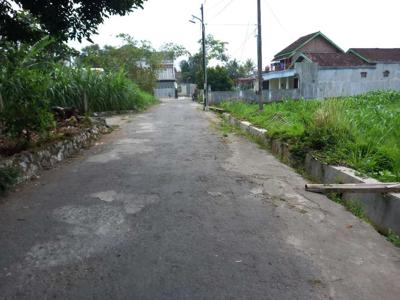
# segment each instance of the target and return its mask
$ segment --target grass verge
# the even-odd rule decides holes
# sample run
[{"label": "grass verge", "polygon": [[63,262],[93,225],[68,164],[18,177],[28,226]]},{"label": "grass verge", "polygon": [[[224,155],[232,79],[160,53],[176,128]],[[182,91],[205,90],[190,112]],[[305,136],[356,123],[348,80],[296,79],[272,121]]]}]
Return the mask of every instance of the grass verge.
[{"label": "grass verge", "polygon": [[219,105],[237,118],[248,121],[255,125],[268,130],[268,135],[288,141],[292,148],[292,153],[299,159],[303,159],[307,153],[311,153],[323,161],[330,164],[344,165],[353,168],[361,173],[387,182],[400,181],[400,129],[400,92],[387,91],[385,92],[373,92],[358,96],[320,100],[293,100],[265,105],[262,112],[258,111],[258,105],[239,102],[224,102]]},{"label": "grass verge", "polygon": [[[341,205],[354,215],[365,222],[370,224],[373,226],[375,225],[370,221],[366,215],[361,203],[355,200],[344,200],[340,195],[335,193],[331,193],[326,196],[333,201]],[[221,122],[215,127],[220,130],[223,136],[226,137],[230,134],[238,134],[245,137],[251,141],[256,143],[262,148],[266,149],[268,145],[265,144],[265,141],[252,135],[236,126],[229,124],[225,119],[221,118]],[[389,228],[388,232],[381,232],[377,230],[380,234],[384,235],[388,241],[392,243],[395,247],[400,247],[400,237]],[[307,178],[312,181],[309,177],[307,173],[305,173],[303,169],[296,167],[296,171],[303,176]],[[285,160],[283,163],[287,163]]]}]

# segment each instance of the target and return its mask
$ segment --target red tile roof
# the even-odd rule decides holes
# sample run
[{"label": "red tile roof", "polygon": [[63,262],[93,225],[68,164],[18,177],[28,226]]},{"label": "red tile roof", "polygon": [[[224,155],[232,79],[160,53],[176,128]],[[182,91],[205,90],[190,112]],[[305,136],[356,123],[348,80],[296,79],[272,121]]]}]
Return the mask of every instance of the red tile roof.
[{"label": "red tile roof", "polygon": [[355,53],[355,54],[360,56],[366,60],[366,61],[374,63],[380,62],[389,63],[400,63],[400,48],[389,48],[385,49],[381,48],[352,48],[347,52],[351,53]]},{"label": "red tile roof", "polygon": [[275,61],[292,56],[297,51],[304,45],[316,38],[318,37],[322,37],[324,39],[329,43],[336,48],[341,52],[345,52],[343,50],[322,33],[319,31],[301,37],[291,44],[276,54],[273,60]]},{"label": "red tile roof", "polygon": [[304,53],[312,62],[316,63],[320,66],[327,67],[341,67],[354,66],[358,66],[369,65],[366,62],[354,55],[346,53]]},{"label": "red tile roof", "polygon": [[296,50],[302,45],[306,42],[311,39],[319,33],[320,32],[317,32],[301,37],[291,44],[276,54],[274,60],[276,60],[281,56],[284,54],[290,53]]}]

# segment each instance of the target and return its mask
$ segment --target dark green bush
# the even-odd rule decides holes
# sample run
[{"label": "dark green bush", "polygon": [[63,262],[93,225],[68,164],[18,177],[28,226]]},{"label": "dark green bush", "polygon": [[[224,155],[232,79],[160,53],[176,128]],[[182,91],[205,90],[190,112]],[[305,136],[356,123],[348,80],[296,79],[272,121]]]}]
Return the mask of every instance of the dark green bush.
[{"label": "dark green bush", "polygon": [[3,124],[5,132],[13,137],[26,137],[29,141],[32,137],[32,133],[36,133],[43,137],[47,135],[51,130],[55,128],[55,123],[54,118],[49,109],[49,101],[47,97],[47,92],[50,80],[49,75],[39,70],[22,68],[17,70],[2,82],[1,93],[4,100],[4,106],[3,110],[0,114],[0,118]]},{"label": "dark green bush", "polygon": [[19,175],[19,171],[17,169],[10,167],[6,167],[8,168],[0,168],[0,195],[3,194],[11,188],[17,183],[17,180]]}]

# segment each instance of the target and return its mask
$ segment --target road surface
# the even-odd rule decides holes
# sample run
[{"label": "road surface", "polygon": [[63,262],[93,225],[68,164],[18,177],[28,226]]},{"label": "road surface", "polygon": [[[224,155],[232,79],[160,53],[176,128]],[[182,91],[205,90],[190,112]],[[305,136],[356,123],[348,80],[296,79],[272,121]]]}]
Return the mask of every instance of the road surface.
[{"label": "road surface", "polygon": [[375,299],[400,299],[400,252],[371,227],[325,197],[304,191],[305,179],[245,138],[230,134],[226,138],[217,128],[218,118],[211,113],[203,113],[199,106],[187,100],[167,100],[145,113],[126,117],[119,130],[101,139],[96,146],[55,169],[43,173],[40,179],[23,186],[3,200],[0,206],[0,299]]}]

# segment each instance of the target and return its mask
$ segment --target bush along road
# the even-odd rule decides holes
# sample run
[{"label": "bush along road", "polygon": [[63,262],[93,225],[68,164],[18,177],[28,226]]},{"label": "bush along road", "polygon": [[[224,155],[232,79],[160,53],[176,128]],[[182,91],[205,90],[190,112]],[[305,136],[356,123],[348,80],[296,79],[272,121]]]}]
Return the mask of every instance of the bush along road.
[{"label": "bush along road", "polygon": [[74,299],[380,299],[397,299],[400,292],[400,252],[367,224],[324,196],[304,191],[305,180],[291,169],[254,144],[239,136],[219,130],[218,119],[211,113],[203,113],[200,107],[189,100],[168,100],[140,115],[134,116],[117,131],[104,137],[97,146],[63,167],[47,171],[40,179],[22,187],[20,191],[11,194],[0,204],[0,296],[5,299],[42,299],[51,298]]}]

